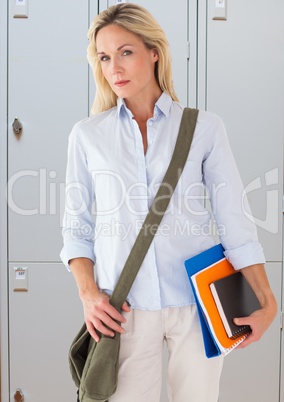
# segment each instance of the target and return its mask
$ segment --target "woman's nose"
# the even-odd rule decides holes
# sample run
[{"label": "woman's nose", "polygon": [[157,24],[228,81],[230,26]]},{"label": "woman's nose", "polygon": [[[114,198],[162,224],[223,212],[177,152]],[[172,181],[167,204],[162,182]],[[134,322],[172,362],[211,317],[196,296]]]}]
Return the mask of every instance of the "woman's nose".
[{"label": "woman's nose", "polygon": [[121,72],[122,69],[120,60],[117,58],[113,58],[111,62],[111,70],[113,74],[117,74],[117,73]]}]

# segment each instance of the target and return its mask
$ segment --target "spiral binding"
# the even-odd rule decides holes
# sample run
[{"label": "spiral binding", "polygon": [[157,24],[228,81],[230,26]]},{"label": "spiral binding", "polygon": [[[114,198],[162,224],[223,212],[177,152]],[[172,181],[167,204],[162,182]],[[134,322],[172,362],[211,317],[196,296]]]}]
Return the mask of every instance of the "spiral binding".
[{"label": "spiral binding", "polygon": [[[246,333],[245,335],[239,338],[238,339],[235,343],[228,348],[226,350],[226,354],[227,354],[237,347],[240,344],[248,337],[249,333]],[[234,339],[233,337],[232,339]]]}]

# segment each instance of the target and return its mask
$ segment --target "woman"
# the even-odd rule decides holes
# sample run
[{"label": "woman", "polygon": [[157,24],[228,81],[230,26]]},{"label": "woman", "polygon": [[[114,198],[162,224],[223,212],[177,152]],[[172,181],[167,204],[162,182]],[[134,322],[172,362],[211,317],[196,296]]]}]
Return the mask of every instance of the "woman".
[{"label": "woman", "polygon": [[83,305],[86,325],[92,337],[99,342],[98,332],[112,337],[115,331],[122,333],[120,355],[118,389],[109,402],[159,402],[161,389],[161,361],[164,340],[169,349],[168,374],[168,393],[170,402],[201,401],[217,402],[222,358],[206,359],[196,309],[183,261],[215,244],[210,232],[210,214],[204,207],[203,184],[207,187],[219,234],[227,256],[235,268],[241,270],[255,291],[262,308],[249,317],[239,318],[236,323],[250,325],[253,331],[240,346],[244,347],[260,339],[275,317],[276,303],[265,273],[263,252],[257,238],[256,228],[245,216],[242,209],[242,185],[221,120],[213,114],[200,111],[189,157],[167,212],[142,265],[121,314],[110,305],[109,298],[169,163],[175,142],[184,105],[180,105],[173,89],[169,45],[164,33],[153,17],[143,8],[135,4],[124,3],[111,7],[96,17],[89,30],[88,59],[93,69],[97,91],[92,111],[94,115],[75,125],[69,139],[67,175],[66,209],[63,229],[64,245],[61,255],[63,261],[74,275]]}]

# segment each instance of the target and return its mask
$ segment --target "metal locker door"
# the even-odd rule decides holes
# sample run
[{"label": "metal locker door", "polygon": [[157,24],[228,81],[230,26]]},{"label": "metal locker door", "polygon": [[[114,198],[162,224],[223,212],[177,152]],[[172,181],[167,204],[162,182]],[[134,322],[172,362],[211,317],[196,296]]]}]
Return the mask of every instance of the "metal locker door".
[{"label": "metal locker door", "polygon": [[[10,402],[22,399],[26,402],[49,402],[53,400],[67,401],[76,400],[76,391],[69,373],[67,355],[70,344],[83,320],[82,310],[73,278],[60,263],[59,253],[62,247],[61,226],[64,203],[65,173],[68,137],[74,123],[89,115],[88,93],[87,32],[89,25],[89,1],[64,0],[59,2],[52,0],[47,3],[29,1],[27,18],[14,18],[16,2],[9,2],[9,11],[8,122],[8,165],[9,271],[9,300],[3,300],[9,304],[9,328],[5,327],[5,331],[9,332],[9,364]],[[17,268],[27,268],[28,278],[26,291],[15,288],[15,269]],[[8,371],[8,365],[1,370]]]},{"label": "metal locker door", "polygon": [[[251,218],[257,223],[259,237],[264,249],[267,261],[282,261],[282,215],[283,151],[283,104],[284,98],[283,59],[284,37],[283,21],[284,15],[284,3],[280,0],[276,0],[273,7],[267,11],[265,0],[261,0],[256,3],[247,1],[245,14],[240,2],[230,2],[228,6],[228,21],[213,20],[213,10],[209,7],[207,33],[208,37],[207,46],[207,106],[209,110],[220,115],[225,123],[234,153],[253,211]],[[264,30],[263,26],[272,20],[271,29]],[[255,28],[251,30],[252,23]]]},{"label": "metal locker door", "polygon": [[[9,183],[8,190],[9,212],[9,259],[13,261],[59,261],[59,253],[62,246],[61,225],[64,206],[64,186],[68,136],[73,124],[77,121],[88,116],[88,64],[86,58],[88,19],[88,0],[81,2],[64,0],[60,2],[52,0],[45,4],[29,1],[28,18],[15,18],[14,2],[10,2],[9,19],[9,48],[8,93],[9,126],[8,141],[8,169]],[[13,123],[21,123],[22,129],[17,133],[13,128]]]},{"label": "metal locker door", "polygon": [[[18,264],[10,263],[9,268],[10,289],[9,305],[10,389],[10,402],[20,401],[21,393],[25,402],[76,401],[76,390],[70,375],[68,364],[68,351],[72,341],[83,322],[83,316],[81,303],[77,295],[77,289],[72,275],[67,273],[61,263],[32,263]],[[17,288],[19,282],[15,281],[15,268],[27,268],[28,292]]]}]

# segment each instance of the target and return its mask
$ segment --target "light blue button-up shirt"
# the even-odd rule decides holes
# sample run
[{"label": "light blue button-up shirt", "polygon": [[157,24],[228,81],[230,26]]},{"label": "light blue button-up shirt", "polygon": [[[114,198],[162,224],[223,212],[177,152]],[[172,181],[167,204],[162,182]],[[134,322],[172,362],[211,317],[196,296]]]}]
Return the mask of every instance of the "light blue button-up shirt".
[{"label": "light blue button-up shirt", "polygon": [[[77,123],[70,134],[66,180],[66,208],[63,227],[64,246],[61,253],[62,260],[68,268],[68,263],[72,258],[87,257],[94,261],[96,281],[101,290],[111,293],[114,287],[169,164],[175,144],[184,107],[163,93],[155,105],[153,117],[147,121],[148,150],[144,153],[141,133],[136,121],[122,99],[118,99],[117,107]],[[136,278],[128,298],[132,308],[151,310],[191,304],[194,300],[184,265],[186,259],[214,245],[218,234],[226,252],[226,256],[236,269],[265,261],[262,248],[258,241],[256,227],[245,215],[244,211],[250,212],[236,165],[228,141],[222,121],[212,113],[200,111],[192,144],[184,170],[163,220]],[[211,203],[211,210],[217,225],[210,225],[211,214],[205,207],[209,195]]]}]

